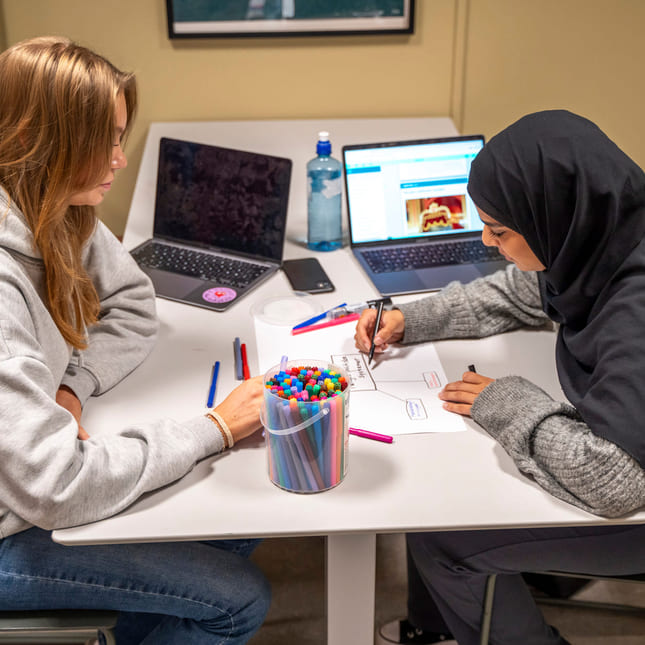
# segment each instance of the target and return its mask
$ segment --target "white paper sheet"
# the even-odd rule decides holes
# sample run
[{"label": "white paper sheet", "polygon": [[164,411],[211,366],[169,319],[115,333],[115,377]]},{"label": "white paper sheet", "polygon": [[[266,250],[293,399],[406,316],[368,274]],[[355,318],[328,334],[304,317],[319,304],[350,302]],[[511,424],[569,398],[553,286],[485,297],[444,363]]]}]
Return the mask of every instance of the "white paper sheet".
[{"label": "white paper sheet", "polygon": [[284,354],[291,360],[303,359],[303,362],[330,361],[344,369],[351,377],[350,409],[350,426],[391,435],[432,432],[451,432],[465,430],[466,426],[462,417],[444,410],[437,394],[447,381],[444,371],[433,343],[427,343],[410,346],[392,346],[383,354],[375,354],[371,367],[367,365],[367,356],[356,349],[354,343],[355,321],[293,336],[290,326],[271,325],[255,318],[255,326],[259,367],[262,374],[278,364]]}]

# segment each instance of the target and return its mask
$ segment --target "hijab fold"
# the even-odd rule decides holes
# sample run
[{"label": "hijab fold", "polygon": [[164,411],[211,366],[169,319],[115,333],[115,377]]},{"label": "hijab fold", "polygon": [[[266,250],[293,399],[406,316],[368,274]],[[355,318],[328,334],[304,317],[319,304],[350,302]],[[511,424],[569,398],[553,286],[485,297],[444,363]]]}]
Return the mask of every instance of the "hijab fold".
[{"label": "hijab fold", "polygon": [[549,317],[560,324],[556,353],[560,386],[594,433],[619,445],[645,467],[645,241],[645,173],[591,121],[566,111],[554,110],[527,115],[491,139],[473,162],[467,190],[478,207],[503,225],[521,234],[546,269],[538,274],[543,297],[543,308]]}]

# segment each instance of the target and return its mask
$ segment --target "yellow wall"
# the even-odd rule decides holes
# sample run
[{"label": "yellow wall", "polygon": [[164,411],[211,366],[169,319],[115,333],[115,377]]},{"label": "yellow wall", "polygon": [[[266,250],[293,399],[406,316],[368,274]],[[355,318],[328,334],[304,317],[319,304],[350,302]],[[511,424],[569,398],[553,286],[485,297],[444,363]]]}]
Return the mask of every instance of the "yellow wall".
[{"label": "yellow wall", "polygon": [[102,53],[119,67],[137,71],[142,101],[137,124],[127,148],[130,163],[102,206],[101,217],[119,235],[123,230],[148,125],[151,121],[288,118],[444,115],[450,113],[455,5],[455,0],[434,0],[420,3],[417,13],[417,29],[414,35],[270,38],[168,40],[165,4],[162,0],[3,0],[7,31],[7,44],[44,33],[63,34]]},{"label": "yellow wall", "polygon": [[141,93],[141,109],[127,151],[130,162],[101,209],[101,216],[117,235],[123,231],[148,124],[152,121],[339,117],[452,116],[462,132],[481,132],[489,136],[526,112],[551,107],[566,107],[594,119],[623,148],[645,167],[645,129],[641,126],[645,92],[641,78],[645,47],[639,30],[645,22],[645,1],[635,0],[417,0],[415,33],[410,36],[366,36],[168,40],[164,0],[0,0],[0,45],[3,28],[7,46],[30,36],[62,33],[102,53],[121,68],[137,71]]},{"label": "yellow wall", "polygon": [[524,114],[541,109],[566,108],[592,119],[644,168],[645,162],[645,84],[643,78],[643,66],[645,62],[645,40],[641,34],[645,19],[645,2],[639,0],[470,0],[464,99],[464,131],[481,131],[490,136]]},{"label": "yellow wall", "polygon": [[7,46],[5,30],[5,26],[4,17],[2,9],[2,0],[0,0],[0,50],[4,50]]}]

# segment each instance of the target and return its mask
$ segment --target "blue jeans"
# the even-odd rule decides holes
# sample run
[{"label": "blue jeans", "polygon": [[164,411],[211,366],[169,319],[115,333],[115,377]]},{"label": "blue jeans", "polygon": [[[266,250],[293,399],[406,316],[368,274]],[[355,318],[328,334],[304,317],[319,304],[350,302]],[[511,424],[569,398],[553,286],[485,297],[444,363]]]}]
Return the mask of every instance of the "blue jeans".
[{"label": "blue jeans", "polygon": [[225,540],[206,542],[188,542],[78,546],[64,546],[54,543],[49,532],[35,527],[0,540],[0,609],[7,610],[76,608],[117,610],[121,612],[115,632],[118,645],[172,645],[215,644],[240,645],[247,642],[262,624],[270,604],[270,587],[262,573],[248,558],[258,540]]}]

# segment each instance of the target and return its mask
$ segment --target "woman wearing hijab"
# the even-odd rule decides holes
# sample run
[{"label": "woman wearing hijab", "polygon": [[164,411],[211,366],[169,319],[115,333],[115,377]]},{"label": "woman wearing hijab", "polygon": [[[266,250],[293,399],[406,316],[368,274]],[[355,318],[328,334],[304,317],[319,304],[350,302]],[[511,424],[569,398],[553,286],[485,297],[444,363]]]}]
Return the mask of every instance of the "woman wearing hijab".
[{"label": "woman wearing hijab", "polygon": [[[546,111],[525,116],[493,138],[472,163],[468,189],[484,224],[483,243],[496,247],[512,264],[505,270],[465,285],[453,282],[440,293],[384,313],[375,341],[379,352],[393,342],[413,343],[455,337],[482,337],[526,326],[539,326],[550,320],[559,324],[556,353],[559,381],[569,403],[558,402],[523,377],[507,376],[496,380],[467,371],[460,381],[448,384],[440,394],[447,410],[471,417],[501,444],[520,469],[556,497],[600,516],[618,517],[645,505],[645,342],[645,173],[591,122],[567,111]],[[456,637],[460,645],[477,645],[487,575],[498,573],[490,641],[496,645],[554,645],[568,642],[544,621],[519,573],[526,570],[551,570],[620,574],[645,571],[645,525],[413,534],[406,536],[410,555],[432,601],[423,613],[423,630],[392,636],[392,642],[433,643]],[[367,352],[376,315],[367,309],[356,327],[356,345]]]}]

